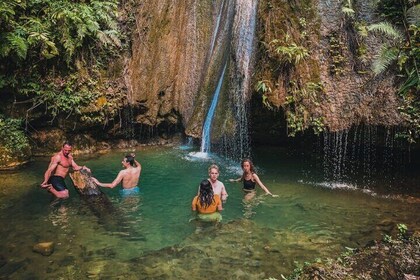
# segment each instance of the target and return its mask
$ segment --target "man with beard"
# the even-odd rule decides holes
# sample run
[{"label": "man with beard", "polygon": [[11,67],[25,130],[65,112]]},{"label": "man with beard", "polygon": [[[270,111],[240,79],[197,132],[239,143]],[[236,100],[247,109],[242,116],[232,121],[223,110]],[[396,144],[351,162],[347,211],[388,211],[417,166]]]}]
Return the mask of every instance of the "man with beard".
[{"label": "man with beard", "polygon": [[74,171],[79,171],[83,169],[90,171],[86,166],[81,166],[77,165],[70,153],[71,153],[72,149],[72,144],[66,141],[63,145],[61,151],[54,155],[51,159],[49,166],[44,175],[44,180],[41,184],[41,187],[46,189],[53,194],[57,198],[65,199],[69,197],[69,193],[64,180],[67,175],[68,175],[70,166]]}]

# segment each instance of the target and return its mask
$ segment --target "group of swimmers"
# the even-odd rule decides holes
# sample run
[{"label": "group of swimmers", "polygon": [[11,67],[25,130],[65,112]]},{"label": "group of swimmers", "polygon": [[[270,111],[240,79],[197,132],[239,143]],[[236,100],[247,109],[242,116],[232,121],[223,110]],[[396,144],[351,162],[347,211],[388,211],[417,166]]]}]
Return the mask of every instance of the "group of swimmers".
[{"label": "group of swimmers", "polygon": [[[52,156],[49,166],[44,175],[44,180],[41,184],[42,188],[46,189],[57,198],[61,199],[65,199],[69,197],[69,193],[64,180],[68,173],[71,166],[74,171],[79,171],[85,169],[90,172],[90,169],[85,166],[79,166],[74,160],[71,154],[72,148],[72,144],[69,142],[64,142],[61,151]],[[115,188],[120,182],[122,185],[123,194],[131,194],[140,192],[138,186],[141,170],[141,165],[135,158],[135,154],[128,154],[123,158],[122,163],[124,169],[120,171],[112,183],[101,183],[96,178],[92,178],[97,185],[102,187]]]},{"label": "group of swimmers", "polygon": [[[214,164],[209,167],[209,178],[200,182],[198,194],[194,198],[192,202],[192,210],[198,212],[199,219],[206,221],[220,221],[221,217],[220,213],[223,209],[223,204],[226,200],[228,196],[227,192],[223,183],[218,180],[219,173],[219,169],[217,165]],[[277,195],[272,194],[265,185],[264,185],[255,171],[254,165],[250,159],[244,159],[241,163],[243,173],[242,176],[236,179],[229,179],[230,182],[243,182],[243,190],[245,193],[244,201],[249,201],[256,196],[256,183],[262,189],[264,190],[267,195],[271,195],[273,197],[277,197]]]},{"label": "group of swimmers", "polygon": [[[201,181],[197,196],[195,196],[192,202],[192,210],[198,212],[199,219],[206,220],[221,220],[220,212],[223,210],[223,204],[229,196],[223,183],[218,180],[219,174],[219,169],[217,165],[213,164],[209,168],[209,178],[205,180]],[[85,166],[79,166],[74,160],[71,154],[72,146],[71,142],[65,142],[62,147],[61,151],[55,154],[51,159],[49,166],[44,175],[44,180],[41,184],[42,188],[46,189],[59,199],[65,199],[69,197],[69,193],[64,180],[68,174],[71,166],[74,171],[79,171],[85,169],[90,172],[90,169]],[[128,154],[123,158],[122,163],[124,169],[120,171],[112,183],[103,183],[95,178],[92,179],[98,186],[112,188],[121,183],[123,194],[134,194],[139,192],[138,184],[141,171],[141,165],[135,158],[135,154]],[[268,195],[275,197],[261,181],[255,170],[253,163],[250,159],[244,159],[241,163],[243,173],[242,176],[236,179],[229,179],[230,182],[243,182],[243,190],[245,193],[245,201],[251,200],[256,194],[256,184]]]}]

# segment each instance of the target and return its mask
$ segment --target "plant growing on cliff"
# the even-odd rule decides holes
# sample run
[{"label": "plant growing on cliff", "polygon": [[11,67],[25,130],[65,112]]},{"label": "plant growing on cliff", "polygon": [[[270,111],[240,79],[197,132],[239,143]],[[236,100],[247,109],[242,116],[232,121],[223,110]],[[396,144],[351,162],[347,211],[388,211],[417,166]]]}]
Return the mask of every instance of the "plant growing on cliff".
[{"label": "plant growing on cliff", "polygon": [[404,115],[410,127],[408,132],[404,136],[409,142],[413,142],[420,136],[420,75],[419,71],[420,59],[420,49],[419,45],[420,37],[420,5],[410,1],[405,1],[383,0],[378,4],[384,12],[382,16],[393,23],[383,22],[369,26],[368,29],[371,32],[378,32],[385,35],[389,39],[388,43],[382,45],[380,53],[372,65],[372,69],[376,75],[380,74],[391,68],[396,68],[399,73],[400,81],[399,95],[404,104],[398,108],[403,116]]},{"label": "plant growing on cliff", "polygon": [[340,38],[335,32],[328,37],[330,46],[329,50],[332,62],[330,64],[330,73],[334,75],[339,75],[344,74],[344,66],[346,62],[346,60],[343,54],[347,48],[346,46]]},{"label": "plant growing on cliff", "polygon": [[319,107],[320,97],[324,90],[322,84],[318,83],[309,82],[302,86],[296,81],[290,81],[290,88],[287,95],[285,104],[286,110],[286,116],[288,132],[288,135],[294,137],[296,133],[304,131],[307,127],[312,127],[315,134],[318,134],[324,131],[324,125],[322,117],[311,116],[308,112],[309,107]]},{"label": "plant growing on cliff", "polygon": [[263,81],[258,81],[256,86],[255,89],[256,91],[261,93],[262,95],[262,102],[268,109],[272,109],[272,107],[268,100],[268,94],[272,92],[271,87],[267,84],[270,82],[265,80]]},{"label": "plant growing on cliff", "polygon": [[353,8],[352,1],[353,0],[349,0],[345,1],[343,6],[342,8],[342,12],[347,16],[353,18],[355,14],[355,12]]},{"label": "plant growing on cliff", "polygon": [[277,39],[272,40],[269,45],[274,45],[275,52],[280,55],[280,60],[285,63],[288,63],[292,65],[296,65],[303,61],[304,60],[309,56],[309,52],[306,48],[302,46],[298,46],[297,44],[293,42],[289,42],[290,38],[290,36],[286,35],[285,38],[284,42],[281,41]]}]

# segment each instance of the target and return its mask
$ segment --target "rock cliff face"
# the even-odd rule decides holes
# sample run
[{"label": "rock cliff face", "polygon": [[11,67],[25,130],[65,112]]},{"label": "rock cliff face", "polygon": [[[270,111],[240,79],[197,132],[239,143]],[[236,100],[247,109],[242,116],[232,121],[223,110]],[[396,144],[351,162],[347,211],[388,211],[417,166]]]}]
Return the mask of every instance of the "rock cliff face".
[{"label": "rock cliff face", "polygon": [[[383,39],[370,33],[365,37],[358,34],[357,27],[363,28],[379,20],[375,16],[375,9],[371,1],[357,1],[357,5],[351,8],[355,11],[354,17],[347,16],[342,10],[345,2],[324,0],[314,1],[308,0],[299,2],[277,1],[268,1],[260,0],[258,36],[260,40],[258,68],[255,82],[262,81],[271,89],[263,94],[266,105],[285,110],[288,126],[300,130],[321,124],[330,131],[346,130],[355,124],[394,126],[404,124],[403,120],[397,109],[399,104],[395,94],[394,76],[389,75],[374,76],[370,68],[375,57],[379,51]],[[298,62],[296,50],[301,50],[301,57]]]},{"label": "rock cliff face", "polygon": [[[381,38],[370,34],[364,39],[356,38],[356,32],[345,17],[338,2],[321,0],[318,6],[321,22],[319,47],[315,50],[320,69],[320,79],[324,84],[328,102],[322,108],[328,126],[332,131],[347,129],[354,124],[365,123],[369,125],[375,125],[394,126],[402,123],[403,121],[397,110],[398,104],[395,93],[397,89],[393,86],[395,77],[388,75],[375,77],[370,69],[373,60],[378,53],[382,42]],[[333,77],[328,67],[331,63],[331,34],[338,34],[342,38],[343,74]],[[359,1],[354,8],[356,12],[355,17],[359,22],[363,22],[367,25],[375,23],[379,20],[374,17],[375,11],[372,1]],[[321,63],[324,61],[330,61],[330,63]],[[362,47],[364,53],[361,55]],[[354,40],[364,40],[358,42]]]},{"label": "rock cliff face", "polygon": [[[244,155],[247,144],[247,123],[245,103],[249,100],[253,49],[255,36],[257,1],[229,0],[214,1],[145,1],[138,10],[136,30],[132,48],[132,56],[127,63],[126,72],[126,79],[130,93],[129,100],[132,106],[139,108],[140,113],[135,119],[137,123],[155,126],[163,123],[183,125],[186,134],[198,138],[202,138],[202,127],[208,113],[211,102],[215,102],[215,120],[209,125],[212,132],[212,142],[227,142],[221,139],[229,139],[229,145],[234,149],[239,149],[240,155]],[[221,90],[219,100],[213,99],[217,88]]]},{"label": "rock cliff face", "polygon": [[[368,2],[358,2],[354,8],[355,14],[352,19],[342,12],[343,2],[330,0],[292,2],[280,0],[266,1],[219,0],[215,1],[146,0],[140,4],[136,19],[136,28],[132,46],[132,56],[127,60],[125,77],[128,88],[128,102],[139,110],[135,118],[135,123],[154,126],[164,123],[175,125],[181,124],[188,135],[200,138],[202,126],[223,65],[227,63],[227,77],[222,85],[221,104],[217,105],[213,138],[222,138],[227,135],[234,135],[238,130],[247,135],[247,106],[235,107],[239,104],[247,103],[255,85],[260,81],[264,81],[270,90],[265,92],[263,102],[275,108],[284,108],[288,123],[305,129],[311,126],[323,125],[330,131],[346,130],[354,124],[383,125],[387,126],[402,125],[404,121],[397,109],[399,105],[395,93],[393,75],[374,76],[370,70],[370,66],[383,40],[370,34],[363,38],[357,35],[356,22],[363,22],[365,26],[376,21],[374,7]],[[307,52],[300,61],[285,60],[280,57],[277,46],[292,47],[293,45]],[[252,69],[252,55],[242,56],[243,51],[256,53],[255,68],[252,81],[246,73]],[[253,33],[255,24],[246,8],[259,12],[255,37]],[[253,37],[261,43],[255,51],[252,42],[244,32],[251,32]],[[229,134],[222,131],[236,131]]]},{"label": "rock cliff face", "polygon": [[141,113],[135,118],[138,123],[154,126],[164,122],[172,124],[181,123],[185,126],[192,114],[194,108],[193,104],[200,85],[200,78],[205,67],[205,62],[210,40],[214,14],[213,15],[212,1],[182,0],[167,1],[163,0],[159,1],[149,0],[142,2],[137,13],[135,34],[132,46],[132,56],[127,63],[126,72],[126,80],[129,90],[128,99],[132,106],[139,107]]}]

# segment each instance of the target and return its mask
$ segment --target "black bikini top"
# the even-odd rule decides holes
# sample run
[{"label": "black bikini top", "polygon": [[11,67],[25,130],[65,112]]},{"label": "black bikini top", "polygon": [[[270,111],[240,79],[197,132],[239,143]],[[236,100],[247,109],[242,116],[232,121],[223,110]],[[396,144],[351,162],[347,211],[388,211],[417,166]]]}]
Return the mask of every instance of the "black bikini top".
[{"label": "black bikini top", "polygon": [[247,190],[254,190],[256,185],[256,182],[251,180],[245,180],[244,178],[243,183],[243,188]]}]

